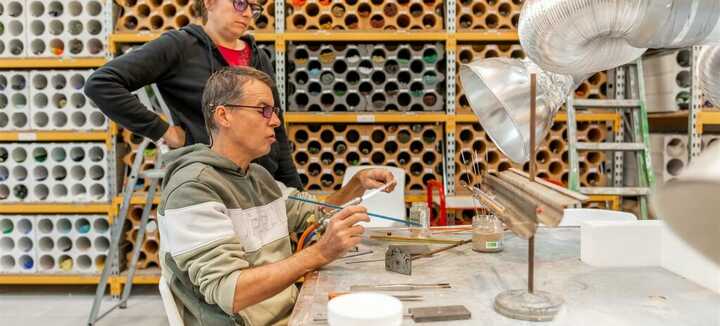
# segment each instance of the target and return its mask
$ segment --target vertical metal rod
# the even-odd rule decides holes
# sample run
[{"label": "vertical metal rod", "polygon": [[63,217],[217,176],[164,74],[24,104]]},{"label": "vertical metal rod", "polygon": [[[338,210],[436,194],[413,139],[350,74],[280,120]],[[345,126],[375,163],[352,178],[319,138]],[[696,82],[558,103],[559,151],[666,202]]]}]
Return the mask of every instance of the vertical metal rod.
[{"label": "vertical metal rod", "polygon": [[534,254],[535,236],[533,235],[528,241],[529,244],[528,249],[529,247],[528,254],[529,259],[528,266],[528,292],[530,293],[534,293]]},{"label": "vertical metal rod", "polygon": [[535,181],[536,169],[536,153],[535,155],[536,147],[536,85],[536,74],[532,72],[531,77],[530,110],[530,162],[529,171],[530,177],[530,181]]},{"label": "vertical metal rod", "polygon": [[[529,166],[530,181],[535,181],[536,169],[536,89],[537,83],[536,78],[536,74],[532,72],[531,77],[530,114],[530,168]],[[528,293],[534,293],[534,255],[535,251],[534,248],[535,240],[534,234],[528,241]]]}]

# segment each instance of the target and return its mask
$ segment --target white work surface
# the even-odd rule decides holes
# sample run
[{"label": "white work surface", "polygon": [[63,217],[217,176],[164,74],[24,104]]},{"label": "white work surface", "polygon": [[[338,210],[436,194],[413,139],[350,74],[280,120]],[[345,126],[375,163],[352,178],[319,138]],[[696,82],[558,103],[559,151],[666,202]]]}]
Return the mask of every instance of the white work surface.
[{"label": "white work surface", "polygon": [[[451,289],[429,289],[386,293],[423,295],[424,301],[403,303],[404,308],[449,305],[464,305],[472,312],[471,320],[430,323],[421,323],[432,325],[630,325],[720,325],[720,295],[687,280],[660,267],[616,268],[596,268],[580,262],[580,232],[578,228],[541,229],[536,236],[536,289],[552,292],[565,298],[565,306],[553,322],[535,323],[510,319],[496,313],[493,308],[493,300],[502,290],[527,288],[527,241],[506,232],[504,252],[494,254],[475,253],[468,245],[413,262],[413,276],[384,271],[384,262],[349,264],[344,262],[384,257],[387,242],[367,241],[361,247],[373,249],[373,254],[340,260],[307,277],[291,317],[290,325],[321,325],[325,323],[313,319],[326,316],[327,293],[331,291],[348,291],[351,285],[361,284],[414,283],[451,283]],[[411,319],[406,318],[402,325],[415,325]]]}]

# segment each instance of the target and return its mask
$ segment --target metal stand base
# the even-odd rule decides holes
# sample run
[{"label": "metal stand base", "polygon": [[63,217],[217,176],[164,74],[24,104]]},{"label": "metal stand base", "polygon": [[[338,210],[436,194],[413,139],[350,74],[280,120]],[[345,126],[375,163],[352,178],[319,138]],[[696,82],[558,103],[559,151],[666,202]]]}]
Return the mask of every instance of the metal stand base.
[{"label": "metal stand base", "polygon": [[553,320],[563,305],[564,301],[561,297],[544,291],[535,291],[531,293],[524,289],[522,290],[510,290],[503,292],[496,296],[494,306],[495,310],[499,313],[509,318],[530,321],[549,321]]}]

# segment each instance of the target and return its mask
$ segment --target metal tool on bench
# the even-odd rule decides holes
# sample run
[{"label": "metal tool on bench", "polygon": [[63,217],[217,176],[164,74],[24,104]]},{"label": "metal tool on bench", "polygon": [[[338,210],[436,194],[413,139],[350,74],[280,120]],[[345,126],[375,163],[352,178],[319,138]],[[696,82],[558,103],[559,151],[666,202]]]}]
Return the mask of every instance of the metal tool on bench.
[{"label": "metal tool on bench", "polygon": [[350,287],[350,291],[408,291],[424,289],[434,289],[451,288],[450,283],[397,283],[395,284],[379,284],[357,285],[353,285]]},{"label": "metal tool on bench", "polygon": [[408,246],[390,245],[386,251],[385,260],[385,269],[388,271],[396,272],[401,274],[410,275],[412,274],[412,261],[417,259],[429,257],[433,255],[471,242],[473,240],[464,240],[455,244],[423,253],[414,253],[412,249],[408,249]]},{"label": "metal tool on bench", "polygon": [[[421,301],[423,300],[423,296],[419,295],[408,295],[396,294],[392,294],[390,295],[394,297],[401,301]],[[349,294],[355,292],[360,292],[358,291],[330,291],[332,292],[328,292],[328,300],[330,300],[338,296]]]},{"label": "metal tool on bench", "polygon": [[[93,325],[98,321],[117,308],[126,309],[131,291],[140,251],[156,190],[165,173],[164,169],[160,168],[140,172],[144,157],[143,153],[151,141],[145,137],[138,147],[130,172],[127,182],[123,190],[123,200],[118,214],[113,223],[111,244],[108,253],[108,257],[97,286],[95,295],[88,321],[88,325]],[[99,312],[109,280],[112,268],[115,264],[116,255],[118,254],[123,227],[131,202],[135,187],[140,177],[150,181],[149,189],[144,200],[146,204],[142,212],[140,226],[136,236],[136,240],[128,270],[127,276],[121,296],[120,301],[101,314]],[[135,94],[141,102],[151,111],[155,111],[149,93],[151,88],[154,93],[161,111],[165,116],[170,126],[174,125],[169,109],[160,95],[159,88],[154,84],[137,90]],[[162,143],[157,143],[158,153],[156,167],[162,167],[161,154],[170,150]]]},{"label": "metal tool on bench", "polygon": [[[471,313],[464,305],[452,305],[450,306],[435,306],[411,308],[408,309],[408,313],[403,315],[403,318],[411,318],[415,323],[432,322],[462,320],[466,320],[471,318]],[[318,314],[313,317],[313,323],[327,323],[327,314]]]}]

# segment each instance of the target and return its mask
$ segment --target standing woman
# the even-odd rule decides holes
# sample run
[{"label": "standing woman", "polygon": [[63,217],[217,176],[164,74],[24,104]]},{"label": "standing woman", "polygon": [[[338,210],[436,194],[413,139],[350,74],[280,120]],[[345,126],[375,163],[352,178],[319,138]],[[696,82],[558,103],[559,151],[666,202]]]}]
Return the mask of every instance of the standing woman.
[{"label": "standing woman", "polygon": [[[262,7],[254,0],[195,0],[196,10],[203,15],[203,26],[191,24],[178,30],[166,32],[158,38],[109,62],[91,75],[86,84],[85,92],[109,118],[125,128],[156,141],[162,137],[172,149],[197,143],[210,143],[201,108],[201,99],[205,84],[210,75],[224,66],[249,66],[274,76],[271,60],[265,53],[259,50],[252,35],[245,34],[253,19],[261,15]],[[273,145],[269,154],[254,161],[264,167],[279,181],[290,187],[302,189],[301,181],[290,156],[290,147],[283,125],[275,129],[277,142]],[[177,125],[171,127],[156,114],[146,109],[131,92],[152,83],[156,83]],[[274,103],[280,103],[277,89],[273,88]]]}]

